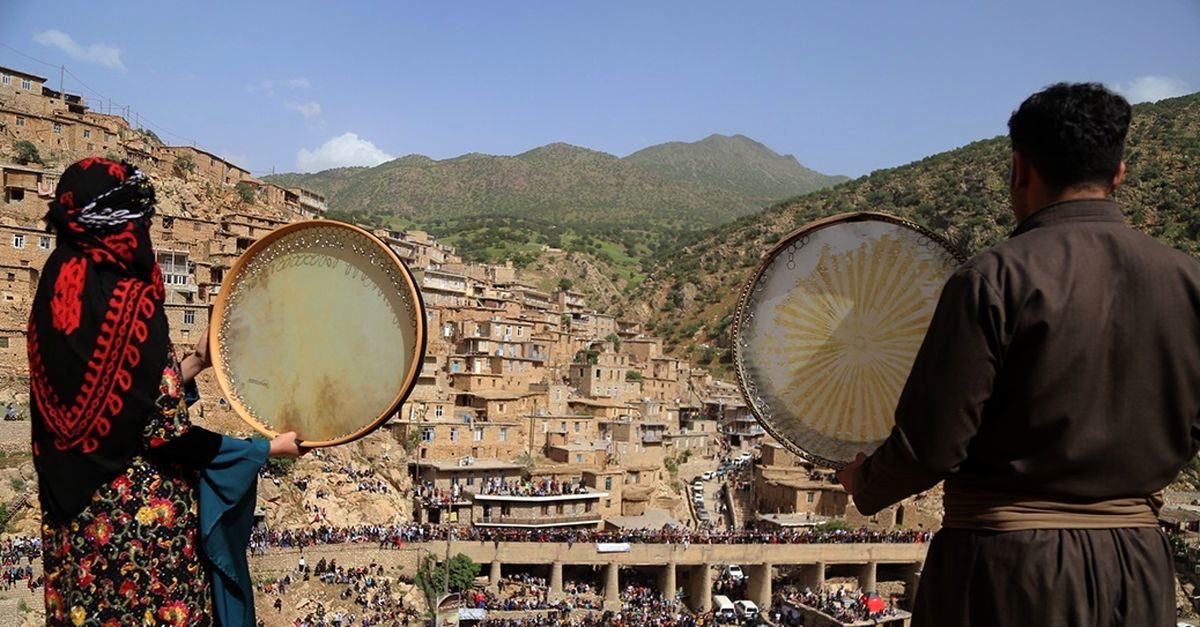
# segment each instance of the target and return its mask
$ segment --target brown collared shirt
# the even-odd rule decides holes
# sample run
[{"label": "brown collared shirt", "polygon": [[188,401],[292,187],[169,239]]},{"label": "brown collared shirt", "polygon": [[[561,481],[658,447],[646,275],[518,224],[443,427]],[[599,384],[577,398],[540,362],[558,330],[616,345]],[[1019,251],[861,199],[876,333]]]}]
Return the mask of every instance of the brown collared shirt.
[{"label": "brown collared shirt", "polygon": [[863,465],[861,486],[853,501],[867,515],[946,480],[948,490],[1075,504],[1150,496],[1170,483],[1200,445],[1200,262],[1127,226],[1117,203],[1107,200],[1078,200],[1051,204],[1025,219],[1007,241],[978,255],[955,272],[945,285],[929,329],[899,401],[893,433]]}]

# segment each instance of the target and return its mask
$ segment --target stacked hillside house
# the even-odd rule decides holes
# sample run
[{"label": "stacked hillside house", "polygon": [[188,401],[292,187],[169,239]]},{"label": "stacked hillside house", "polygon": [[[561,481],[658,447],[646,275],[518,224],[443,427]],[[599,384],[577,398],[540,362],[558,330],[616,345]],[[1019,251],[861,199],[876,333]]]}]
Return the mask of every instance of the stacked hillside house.
[{"label": "stacked hillside house", "polygon": [[[741,438],[756,437],[742,429],[733,390],[663,351],[663,340],[646,334],[638,323],[595,312],[580,292],[551,288],[524,280],[510,263],[494,266],[466,262],[450,247],[424,231],[376,230],[375,234],[414,271],[427,309],[429,348],[415,390],[384,428],[407,452],[417,520],[504,527],[601,527],[607,517],[634,516],[679,505],[668,461],[683,454],[712,457],[722,449],[722,432]],[[211,306],[230,267],[255,241],[285,224],[323,216],[327,203],[320,193],[257,180],[248,170],[196,146],[167,146],[119,116],[91,111],[82,97],[51,90],[43,77],[0,66],[0,177],[5,191],[0,211],[0,403],[27,404],[25,328],[30,303],[45,261],[55,248],[55,236],[45,230],[42,218],[60,172],[68,163],[91,154],[137,162],[157,184],[160,206],[152,234],[168,291],[167,308],[173,341],[186,350],[203,339]],[[247,431],[225,404],[210,372],[200,378],[202,398],[195,418],[218,429]],[[17,162],[19,141],[34,145],[41,161]]]}]

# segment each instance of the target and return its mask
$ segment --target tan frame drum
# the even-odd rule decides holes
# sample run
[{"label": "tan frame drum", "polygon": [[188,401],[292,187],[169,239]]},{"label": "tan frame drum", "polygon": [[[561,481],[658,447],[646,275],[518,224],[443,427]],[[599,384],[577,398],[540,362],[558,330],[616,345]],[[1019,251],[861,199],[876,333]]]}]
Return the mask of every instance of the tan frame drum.
[{"label": "tan frame drum", "polygon": [[734,317],[733,338],[736,374],[747,404],[765,430],[792,452],[827,466],[842,467],[859,451],[869,453],[881,444],[894,424],[894,409],[931,318],[944,282],[966,257],[944,238],[908,220],[882,213],[860,212],[841,214],[812,222],[789,234],[770,250],[741,291]]},{"label": "tan frame drum", "polygon": [[272,438],[280,432],[296,431],[307,447],[333,446],[359,439],[385,423],[400,407],[417,382],[426,350],[426,313],[415,278],[392,249],[368,231],[349,224],[327,220],[314,220],[282,226],[255,242],[236,261],[226,276],[214,305],[208,345],[220,387],[237,415],[258,432]]}]

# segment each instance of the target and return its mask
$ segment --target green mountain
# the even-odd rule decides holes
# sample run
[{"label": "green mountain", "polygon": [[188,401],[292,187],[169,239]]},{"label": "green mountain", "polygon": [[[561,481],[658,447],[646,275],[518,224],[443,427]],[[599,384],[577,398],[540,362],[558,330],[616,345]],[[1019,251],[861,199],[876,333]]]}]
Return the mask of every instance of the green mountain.
[{"label": "green mountain", "polygon": [[[729,327],[739,291],[764,253],[789,232],[816,219],[838,213],[868,210],[881,211],[908,218],[945,236],[963,250],[973,254],[1004,239],[1016,224],[1008,207],[1006,171],[1011,148],[1006,137],[980,141],[900,167],[879,171],[841,185],[789,200],[706,233],[663,258],[664,262],[621,305],[628,315],[648,320],[650,328],[667,339],[674,351],[691,355],[695,361],[722,372],[731,361]],[[1128,176],[1116,195],[1132,225],[1180,249],[1200,256],[1200,93],[1135,107],[1126,156]]]},{"label": "green mountain", "polygon": [[715,134],[696,142],[671,142],[648,147],[628,156],[623,159],[670,179],[712,185],[749,197],[769,202],[813,191],[848,180],[845,176],[828,176],[804,167],[791,155],[780,155],[761,143],[742,135],[727,136]]},{"label": "green mountain", "polygon": [[[625,278],[637,281],[656,255],[704,229],[756,212],[775,200],[842,180],[817,174],[747,138],[712,137],[702,142],[654,147],[623,159],[610,154],[561,143],[549,144],[515,156],[496,156],[473,153],[441,161],[414,154],[369,168],[342,168],[311,174],[280,174],[266,179],[285,186],[304,186],[327,195],[331,217],[383,225],[424,228],[454,244],[467,259],[492,260],[511,258],[524,263],[543,245],[587,251],[622,267]],[[686,163],[702,164],[709,174],[679,175]],[[753,164],[739,170],[739,159]]]}]

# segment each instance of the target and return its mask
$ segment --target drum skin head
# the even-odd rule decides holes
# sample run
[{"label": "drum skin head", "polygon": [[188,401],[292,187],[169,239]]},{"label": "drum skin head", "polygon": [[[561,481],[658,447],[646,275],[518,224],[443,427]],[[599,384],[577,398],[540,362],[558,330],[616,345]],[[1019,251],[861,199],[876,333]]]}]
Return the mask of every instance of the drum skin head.
[{"label": "drum skin head", "polygon": [[384,423],[398,408],[414,386],[423,361],[426,337],[424,307],[413,276],[389,247],[367,231],[341,222],[315,220],[283,226],[254,243],[235,263],[226,277],[214,308],[209,341],[217,380],[236,413],[251,426],[268,437],[294,430],[307,447],[331,446],[360,438]]},{"label": "drum skin head", "polygon": [[892,432],[896,404],[928,327],[944,282],[965,259],[950,243],[918,225],[887,214],[864,212],[836,216],[811,223],[789,235],[768,253],[742,291],[735,316],[734,345],[736,372],[747,403],[764,428],[789,450],[827,466],[842,467],[859,452],[870,453]]}]

